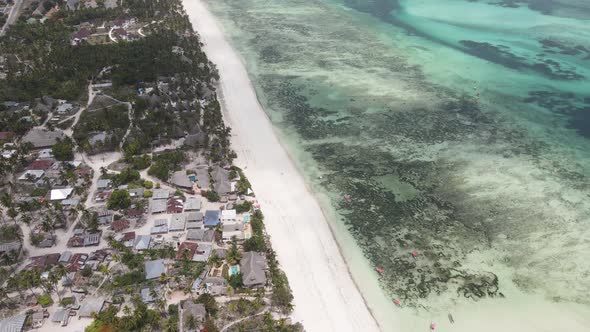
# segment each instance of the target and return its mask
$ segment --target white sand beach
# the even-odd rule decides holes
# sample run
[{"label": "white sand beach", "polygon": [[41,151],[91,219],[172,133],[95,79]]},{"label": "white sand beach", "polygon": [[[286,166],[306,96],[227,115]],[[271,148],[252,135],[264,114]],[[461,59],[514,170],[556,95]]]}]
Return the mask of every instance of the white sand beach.
[{"label": "white sand beach", "polygon": [[201,1],[185,0],[184,5],[195,29],[201,35],[208,57],[217,65],[221,78],[220,83],[225,119],[232,128],[234,148],[238,155],[237,165],[244,168],[265,214],[267,229],[282,268],[287,274],[294,296],[294,308],[293,319],[303,323],[307,331],[379,331],[378,325],[367,308],[359,291],[353,281],[319,205],[288,155],[279,142],[271,124],[259,103],[241,59],[225,39],[216,20]]},{"label": "white sand beach", "polygon": [[[352,243],[351,237],[341,225],[332,225],[339,243],[346,246],[340,251],[328,223],[317,200],[307,186],[303,177],[279,141],[271,123],[258,101],[241,57],[234,51],[223,35],[221,25],[208,10],[204,0],[185,0],[184,5],[195,29],[200,34],[209,58],[217,65],[221,78],[220,87],[225,119],[232,128],[234,148],[238,154],[237,164],[245,169],[265,213],[267,228],[281,264],[289,279],[295,298],[294,320],[302,322],[307,331],[428,331],[432,321],[436,326],[436,331],[452,331],[456,332],[479,331],[535,332],[542,331],[588,331],[590,324],[590,310],[586,305],[555,302],[539,294],[523,292],[511,282],[510,275],[499,266],[493,268],[499,274],[505,298],[483,299],[479,301],[461,301],[451,308],[439,308],[436,312],[418,311],[408,308],[395,308],[378,287],[376,274]],[[483,254],[472,261],[486,265],[491,259]],[[343,255],[351,265],[351,271],[363,295],[353,281]],[[452,314],[455,323],[450,322],[448,314]],[[320,195],[322,201],[327,198]]]}]

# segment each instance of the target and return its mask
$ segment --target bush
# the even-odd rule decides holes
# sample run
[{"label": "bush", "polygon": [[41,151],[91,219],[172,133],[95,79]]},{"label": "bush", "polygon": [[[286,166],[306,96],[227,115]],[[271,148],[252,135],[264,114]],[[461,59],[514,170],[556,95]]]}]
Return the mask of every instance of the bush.
[{"label": "bush", "polygon": [[60,305],[63,307],[67,307],[65,306],[71,305],[75,303],[75,299],[72,297],[65,297],[67,298],[63,298],[60,302]]},{"label": "bush", "polygon": [[81,274],[82,276],[87,278],[92,276],[93,271],[92,270],[90,266],[86,266],[82,269]]},{"label": "bush", "polygon": [[144,273],[140,271],[134,271],[121,275],[116,276],[113,281],[114,286],[123,287],[129,286],[132,285],[139,284],[144,281]]},{"label": "bush", "polygon": [[167,181],[169,179],[170,173],[176,169],[185,159],[185,154],[181,151],[174,151],[161,154],[153,157],[154,162],[148,171],[148,175],[154,176],[163,181]]},{"label": "bush", "polygon": [[199,296],[195,301],[195,303],[200,303],[204,305],[206,310],[209,315],[215,317],[218,310],[218,306],[216,301],[214,297],[210,294],[204,293]]},{"label": "bush", "polygon": [[266,245],[264,237],[260,235],[255,235],[250,238],[244,241],[243,245],[244,249],[244,251],[253,251],[262,252],[266,250]]},{"label": "bush", "polygon": [[151,162],[151,157],[148,155],[144,154],[144,155],[136,157],[133,157],[130,162],[131,169],[132,168],[138,170],[142,170],[147,168],[150,166]]},{"label": "bush", "polygon": [[131,182],[136,181],[140,179],[140,173],[136,170],[132,169],[128,167],[123,169],[120,173],[113,176],[112,179],[113,181],[115,186],[127,184]]},{"label": "bush", "polygon": [[178,315],[179,311],[178,309],[178,305],[176,304],[170,304],[168,307],[168,313],[171,317],[172,316]]},{"label": "bush", "polygon": [[144,188],[148,189],[152,189],[153,187],[153,182],[145,180],[143,184]]},{"label": "bush", "polygon": [[228,278],[228,284],[233,288],[241,288],[243,285],[243,281],[241,272],[233,275]]},{"label": "bush", "polygon": [[209,190],[208,192],[207,190],[206,196],[207,200],[211,202],[216,202],[220,200],[220,197],[218,193],[213,190]]},{"label": "bush", "polygon": [[31,197],[43,197],[48,193],[48,189],[43,187],[37,187],[39,188],[34,188],[32,192],[30,194]]},{"label": "bush", "polygon": [[55,143],[52,148],[52,152],[55,158],[59,161],[66,161],[73,160],[74,156],[73,149],[73,143],[70,138],[66,136],[64,140],[58,138],[57,143]]},{"label": "bush", "polygon": [[40,242],[43,241],[44,237],[42,234],[37,234],[35,235],[31,235],[30,240],[32,245],[33,244],[35,246],[39,245]]},{"label": "bush", "polygon": [[249,201],[244,202],[235,206],[235,209],[237,213],[244,213],[250,211],[253,205],[253,203]]},{"label": "bush", "polygon": [[114,190],[108,200],[107,205],[108,209],[116,210],[119,209],[124,209],[128,208],[131,204],[131,199],[129,194],[128,191],[124,190]]},{"label": "bush", "polygon": [[153,196],[153,192],[149,190],[145,190],[143,194],[143,197],[146,198],[151,198]]},{"label": "bush", "polygon": [[53,300],[52,300],[51,296],[47,295],[48,294],[44,294],[39,296],[38,295],[37,300],[38,304],[45,308],[46,307],[48,307],[53,304]]}]

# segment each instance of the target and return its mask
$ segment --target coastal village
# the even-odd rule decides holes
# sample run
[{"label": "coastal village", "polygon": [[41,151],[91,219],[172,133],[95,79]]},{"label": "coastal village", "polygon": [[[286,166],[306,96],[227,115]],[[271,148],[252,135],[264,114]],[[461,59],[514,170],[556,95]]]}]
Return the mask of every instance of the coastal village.
[{"label": "coastal village", "polygon": [[[235,154],[229,144],[230,129],[224,125],[215,91],[216,71],[200,49],[198,39],[177,1],[151,2],[140,9],[131,2],[124,7],[117,1],[19,1],[2,3],[5,14],[0,42],[0,110],[1,176],[0,273],[0,332],[37,331],[303,331],[302,325],[289,322],[292,296],[264,229],[264,217],[256,196],[242,170],[232,164]],[[47,44],[26,38],[32,33],[49,35]],[[47,58],[37,59],[31,50],[47,48]],[[76,55],[102,59],[73,60]],[[18,48],[19,43],[34,43],[31,48]],[[144,63],[161,55],[160,63]],[[57,48],[66,49],[67,53],[51,54]],[[71,60],[79,71],[68,71]],[[24,88],[34,81],[36,87]],[[111,55],[117,49],[119,59]]]}]

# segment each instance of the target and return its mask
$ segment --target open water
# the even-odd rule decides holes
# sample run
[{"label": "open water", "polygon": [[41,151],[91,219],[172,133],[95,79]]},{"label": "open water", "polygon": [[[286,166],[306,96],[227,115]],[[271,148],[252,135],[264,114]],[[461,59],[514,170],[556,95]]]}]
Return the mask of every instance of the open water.
[{"label": "open water", "polygon": [[244,58],[262,104],[315,189],[330,196],[329,208],[338,213],[336,223],[345,226],[372,267],[384,269],[378,281],[388,298],[399,298],[404,307],[430,312],[451,310],[455,305],[493,299],[509,301],[514,290],[539,297],[551,303],[572,303],[586,307],[590,301],[590,1],[580,0],[217,0],[208,2],[235,47]]}]

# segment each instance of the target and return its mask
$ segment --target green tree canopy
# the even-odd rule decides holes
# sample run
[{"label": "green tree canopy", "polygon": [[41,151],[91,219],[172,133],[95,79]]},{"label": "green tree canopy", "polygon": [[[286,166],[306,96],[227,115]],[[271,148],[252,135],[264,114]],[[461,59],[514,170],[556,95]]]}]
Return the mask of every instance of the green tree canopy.
[{"label": "green tree canopy", "polygon": [[114,190],[108,200],[107,205],[108,208],[114,210],[120,209],[124,209],[128,208],[131,204],[131,198],[129,194],[126,190]]}]

